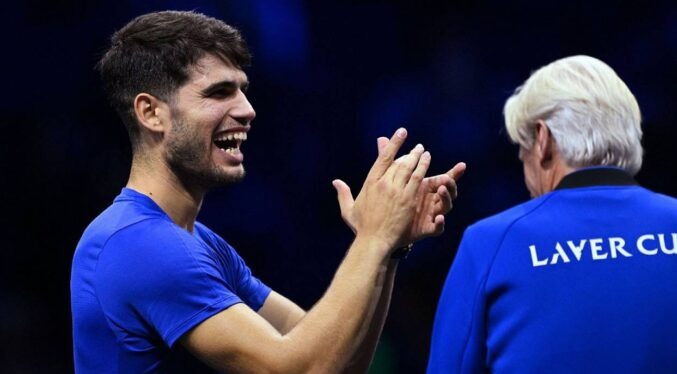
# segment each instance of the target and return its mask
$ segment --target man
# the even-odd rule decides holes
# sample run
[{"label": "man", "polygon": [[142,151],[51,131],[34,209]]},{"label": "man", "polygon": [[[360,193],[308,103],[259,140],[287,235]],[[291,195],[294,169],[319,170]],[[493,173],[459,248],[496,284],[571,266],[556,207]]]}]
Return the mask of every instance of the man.
[{"label": "man", "polygon": [[242,145],[256,113],[245,96],[248,81],[243,69],[250,56],[238,31],[220,21],[196,13],[166,11],[139,16],[114,34],[111,46],[98,65],[108,95],[128,130],[133,148],[133,160],[128,185],[109,207],[87,227],[74,255],[71,286],[76,373],[201,372],[215,370],[242,373],[317,373],[366,372],[385,318],[401,248],[421,238],[441,233],[456,190],[455,180],[464,169],[463,163],[443,175],[424,179],[431,157],[419,144],[409,154],[394,160],[408,133],[402,128],[390,139],[378,138],[379,155],[355,201],[346,183],[334,181],[343,217],[357,235],[325,294],[308,313],[255,278],[241,258],[223,239],[195,220],[205,194],[210,188],[240,181],[244,175]]},{"label": "man", "polygon": [[465,233],[441,295],[434,327],[428,373],[654,373],[677,373],[677,322],[674,317],[677,304],[677,200],[639,187],[633,178],[640,168],[642,160],[640,113],[635,97],[610,67],[593,57],[575,56],[556,61],[535,72],[505,104],[504,112],[507,131],[512,141],[519,144],[526,185],[532,196],[532,200],[470,226]]}]

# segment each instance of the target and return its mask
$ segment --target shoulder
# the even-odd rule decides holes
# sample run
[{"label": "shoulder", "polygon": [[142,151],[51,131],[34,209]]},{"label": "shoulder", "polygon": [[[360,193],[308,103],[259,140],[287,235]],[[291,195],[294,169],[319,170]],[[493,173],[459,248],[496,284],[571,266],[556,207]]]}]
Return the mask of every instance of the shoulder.
[{"label": "shoulder", "polygon": [[520,237],[531,231],[541,223],[534,223],[542,218],[544,209],[549,211],[553,194],[547,194],[515,206],[504,211],[481,220],[469,226],[465,231],[454,261],[471,264],[473,268],[486,271],[490,269],[501,248],[505,247],[507,243],[511,243],[515,236]]},{"label": "shoulder", "polygon": [[[464,233],[452,267],[457,277],[480,280],[489,272],[495,259],[504,243],[506,238],[518,223],[530,218],[551,197],[543,196],[518,205],[502,212],[481,220],[469,226]],[[520,227],[525,226],[520,223]]]},{"label": "shoulder", "polygon": [[644,188],[640,188],[646,196],[647,201],[650,205],[651,208],[662,209],[677,212],[677,199],[673,197],[663,194]]},{"label": "shoulder", "polygon": [[664,217],[677,217],[677,199],[637,186],[626,187],[608,186],[557,190],[518,205],[472,224],[465,231],[462,244],[471,245],[474,251],[478,251],[486,255],[486,251],[497,251],[502,244],[512,242],[517,238],[531,238],[573,229],[572,225],[578,227],[583,217],[596,217],[610,210],[617,216],[624,212]]},{"label": "shoulder", "polygon": [[194,230],[196,236],[206,244],[220,256],[232,256],[236,254],[236,250],[219,235],[210,229],[202,223],[196,221]]},{"label": "shoulder", "polygon": [[220,285],[224,282],[218,262],[214,259],[209,250],[188,232],[166,220],[160,219],[148,219],[125,227],[113,234],[102,249],[95,267],[94,283],[98,291],[114,300],[143,300],[143,298],[155,299],[161,295],[171,296],[189,285],[197,290],[206,290],[213,289],[215,283]]},{"label": "shoulder", "polygon": [[78,250],[82,247],[86,249],[93,247],[100,249],[112,236],[131,227],[143,226],[151,222],[161,222],[166,220],[162,214],[146,209],[140,205],[124,201],[114,203],[97,216],[85,229],[78,245]]},{"label": "shoulder", "polygon": [[110,235],[109,239],[105,245],[106,251],[110,248],[120,246],[136,251],[143,249],[148,250],[155,248],[161,248],[165,251],[175,247],[182,247],[186,242],[190,240],[191,235],[186,231],[181,229],[171,222],[166,219],[155,217],[148,217],[120,228]]},{"label": "shoulder", "polygon": [[114,232],[103,245],[98,256],[96,267],[96,275],[100,280],[126,278],[135,281],[154,278],[164,279],[169,274],[177,275],[184,272],[193,264],[197,262],[196,257],[202,249],[191,234],[163,218],[146,218],[123,227]]},{"label": "shoulder", "polygon": [[210,229],[205,225],[200,222],[196,221],[195,224],[194,229],[197,235],[202,239],[211,243],[225,245],[230,247],[230,245],[220,236]]},{"label": "shoulder", "polygon": [[551,193],[528,201],[491,216],[478,221],[467,228],[464,234],[464,239],[473,239],[484,238],[484,240],[498,240],[504,235],[517,223],[526,219],[528,220],[546,204],[553,196]]}]

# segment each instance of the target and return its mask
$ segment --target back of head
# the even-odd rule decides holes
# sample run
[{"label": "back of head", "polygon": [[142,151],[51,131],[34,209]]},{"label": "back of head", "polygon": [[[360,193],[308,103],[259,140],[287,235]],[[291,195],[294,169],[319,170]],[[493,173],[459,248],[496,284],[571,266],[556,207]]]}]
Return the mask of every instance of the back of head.
[{"label": "back of head", "polygon": [[248,65],[250,58],[248,49],[238,30],[219,20],[195,12],[167,11],[146,14],[135,18],[112,36],[111,45],[97,65],[106,92],[113,107],[119,114],[127,129],[134,150],[138,148],[139,128],[133,108],[133,101],[137,94],[143,92],[151,94],[168,103],[176,90],[189,80],[191,66],[206,54],[214,54],[238,68]]},{"label": "back of head", "polygon": [[643,150],[641,144],[642,131],[640,126],[641,118],[639,107],[633,95],[625,84],[610,67],[600,60],[587,56],[574,56],[558,60],[537,70],[506,102],[504,110],[507,131],[512,141],[528,149],[532,147],[534,139],[534,126],[538,120],[543,120],[553,135],[563,159],[570,167],[577,168],[603,165],[620,167],[634,175],[641,167]]}]

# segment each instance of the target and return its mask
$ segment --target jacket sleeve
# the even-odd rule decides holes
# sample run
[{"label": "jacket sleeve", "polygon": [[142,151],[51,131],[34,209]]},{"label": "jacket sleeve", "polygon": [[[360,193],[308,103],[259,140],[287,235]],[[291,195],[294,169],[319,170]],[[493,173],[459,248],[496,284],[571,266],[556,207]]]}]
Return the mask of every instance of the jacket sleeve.
[{"label": "jacket sleeve", "polygon": [[490,248],[492,243],[486,236],[471,227],[465,233],[445,282],[436,313],[432,337],[431,351],[427,370],[427,374],[458,373],[485,373],[486,339],[485,316],[486,297],[484,288],[492,255]]}]

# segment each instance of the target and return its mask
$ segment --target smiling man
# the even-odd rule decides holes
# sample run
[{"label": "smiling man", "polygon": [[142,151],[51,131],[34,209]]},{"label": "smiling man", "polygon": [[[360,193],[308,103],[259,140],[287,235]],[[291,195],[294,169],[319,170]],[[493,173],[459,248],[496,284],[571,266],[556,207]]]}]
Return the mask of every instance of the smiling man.
[{"label": "smiling man", "polygon": [[425,178],[431,155],[418,145],[408,154],[394,160],[408,133],[400,128],[391,139],[378,138],[379,155],[355,200],[344,182],[334,181],[343,218],[355,232],[355,238],[324,296],[307,312],[257,279],[234,249],[220,237],[196,220],[205,193],[211,188],[240,181],[245,174],[240,146],[246,139],[256,112],[245,96],[248,80],[242,68],[249,62],[249,53],[238,31],[222,22],[196,13],[165,11],[139,16],[113,35],[111,47],[97,64],[108,95],[128,130],[134,154],[128,184],[110,206],[86,228],[73,258],[71,286],[75,364],[76,373],[196,373],[216,370],[240,373],[362,373],[367,370],[387,312],[397,263],[411,242],[443,232],[445,216],[457,191],[455,181],[464,169],[463,163],[441,175]]}]

